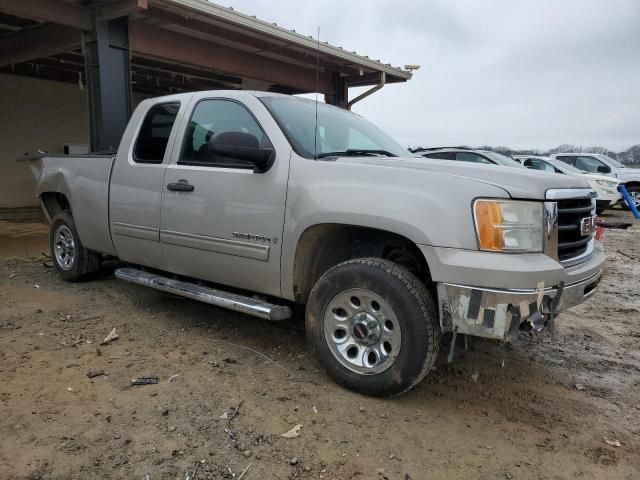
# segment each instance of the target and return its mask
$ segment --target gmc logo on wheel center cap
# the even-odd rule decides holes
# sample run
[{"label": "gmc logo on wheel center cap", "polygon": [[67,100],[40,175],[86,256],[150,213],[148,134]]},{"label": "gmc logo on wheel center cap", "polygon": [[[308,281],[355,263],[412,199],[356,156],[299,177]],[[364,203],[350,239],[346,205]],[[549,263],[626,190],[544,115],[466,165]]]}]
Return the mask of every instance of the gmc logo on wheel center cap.
[{"label": "gmc logo on wheel center cap", "polygon": [[364,340],[367,337],[368,333],[367,329],[364,325],[358,323],[358,324],[354,325],[353,330],[354,336],[360,340]]},{"label": "gmc logo on wheel center cap", "polygon": [[589,217],[585,217],[580,220],[580,232],[582,236],[588,235],[594,232],[596,228],[596,216],[591,216]]}]

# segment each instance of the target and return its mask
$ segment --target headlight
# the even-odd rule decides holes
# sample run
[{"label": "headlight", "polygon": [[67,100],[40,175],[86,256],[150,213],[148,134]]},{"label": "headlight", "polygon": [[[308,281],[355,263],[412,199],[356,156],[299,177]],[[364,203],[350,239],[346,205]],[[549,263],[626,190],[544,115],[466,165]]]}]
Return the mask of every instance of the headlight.
[{"label": "headlight", "polygon": [[543,252],[543,204],[539,202],[525,201],[481,199],[474,202],[474,219],[480,250],[498,252]]},{"label": "headlight", "polygon": [[605,180],[595,180],[595,182],[599,185],[610,188],[614,188],[617,186],[617,182]]}]

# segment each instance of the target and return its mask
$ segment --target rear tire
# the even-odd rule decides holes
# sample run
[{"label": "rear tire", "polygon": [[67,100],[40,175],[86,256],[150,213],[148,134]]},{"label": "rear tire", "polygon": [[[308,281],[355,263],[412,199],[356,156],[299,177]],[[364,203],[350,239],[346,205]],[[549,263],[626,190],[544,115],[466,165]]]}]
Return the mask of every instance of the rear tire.
[{"label": "rear tire", "polygon": [[54,216],[50,229],[50,250],[54,265],[57,271],[65,281],[78,281],[83,279],[100,269],[101,258],[99,254],[85,248],[82,244],[78,235],[72,215],[69,211],[64,211]]},{"label": "rear tire", "polygon": [[417,277],[403,267],[388,261],[376,258],[363,258],[346,261],[332,268],[319,279],[311,291],[306,310],[306,327],[308,340],[317,357],[334,381],[347,388],[366,395],[384,397],[402,394],[417,385],[433,367],[438,355],[440,343],[440,328],[435,306],[431,295]]}]

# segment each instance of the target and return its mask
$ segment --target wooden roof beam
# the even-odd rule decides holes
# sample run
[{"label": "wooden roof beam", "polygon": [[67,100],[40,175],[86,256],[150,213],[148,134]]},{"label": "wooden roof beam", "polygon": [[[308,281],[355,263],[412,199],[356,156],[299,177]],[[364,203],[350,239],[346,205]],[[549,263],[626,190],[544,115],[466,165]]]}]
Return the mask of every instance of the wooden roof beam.
[{"label": "wooden roof beam", "polygon": [[56,55],[80,46],[82,41],[81,31],[54,24],[45,24],[40,26],[29,28],[0,38],[0,66],[4,66],[29,61],[40,58]]},{"label": "wooden roof beam", "polygon": [[99,20],[109,20],[126,16],[143,11],[148,9],[148,0],[120,0],[112,3],[100,5],[96,7],[96,15]]},{"label": "wooden roof beam", "polygon": [[40,22],[54,23],[82,30],[90,30],[92,26],[90,12],[88,9],[68,4],[60,0],[0,0],[0,12]]},{"label": "wooden roof beam", "polygon": [[[59,0],[0,0],[0,12],[3,13],[44,23],[52,23],[87,31],[92,30],[91,6],[72,5]],[[101,20],[110,20],[146,10],[148,6],[148,0],[118,0],[110,3],[104,3],[95,6],[96,17]]]},{"label": "wooden roof beam", "polygon": [[131,22],[129,26],[129,43],[132,54],[139,54],[169,60],[174,62],[266,81],[272,83],[295,88],[307,92],[328,93],[330,88],[328,76],[325,72],[320,72],[317,83],[315,70],[301,67],[263,57],[259,55],[220,45],[183,34],[156,27],[149,26],[136,22]]}]

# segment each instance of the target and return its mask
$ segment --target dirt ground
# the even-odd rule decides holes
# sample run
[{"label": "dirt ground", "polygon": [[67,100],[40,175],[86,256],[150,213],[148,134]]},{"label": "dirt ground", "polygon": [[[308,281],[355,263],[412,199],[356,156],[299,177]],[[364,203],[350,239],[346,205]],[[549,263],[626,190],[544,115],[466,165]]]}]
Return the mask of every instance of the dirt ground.
[{"label": "dirt ground", "polygon": [[[440,364],[418,388],[399,398],[388,400],[367,398],[342,389],[330,381],[307,350],[302,322],[273,324],[114,280],[111,268],[91,282],[71,284],[61,281],[46,261],[47,227],[36,224],[0,222],[0,479],[246,479],[566,479],[639,479],[640,471],[640,223],[627,230],[606,230],[604,238],[608,260],[603,281],[594,299],[561,316],[557,338],[525,335],[507,350],[492,342],[474,341],[469,351],[450,365]],[[157,375],[159,384],[131,386],[132,378]],[[120,338],[106,345],[98,345],[114,327]],[[288,439],[280,436],[296,425],[302,425],[298,437]],[[630,219],[630,214],[617,210],[606,219]]]}]

